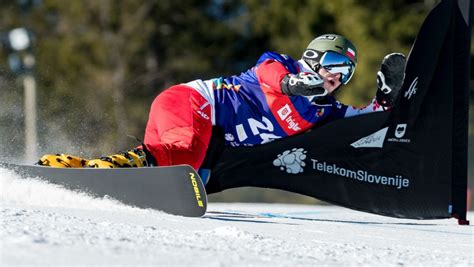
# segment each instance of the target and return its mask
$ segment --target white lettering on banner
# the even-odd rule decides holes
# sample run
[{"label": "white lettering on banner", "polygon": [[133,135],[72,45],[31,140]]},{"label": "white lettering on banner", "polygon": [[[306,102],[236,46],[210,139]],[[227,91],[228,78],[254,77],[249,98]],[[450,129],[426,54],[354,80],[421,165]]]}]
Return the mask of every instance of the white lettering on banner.
[{"label": "white lettering on banner", "polygon": [[313,169],[318,171],[360,181],[373,184],[384,185],[394,187],[397,189],[408,188],[410,184],[410,179],[398,174],[389,176],[380,175],[372,174],[367,171],[363,170],[352,170],[339,166],[335,164],[331,164],[326,162],[321,162],[315,159],[311,159],[312,163]]},{"label": "white lettering on banner", "polygon": [[[358,169],[354,170],[342,167],[336,164],[326,163],[328,162],[311,159],[313,170],[356,180],[356,181],[368,183],[393,187],[399,190],[410,186],[410,179],[400,174],[390,175],[379,175],[371,173],[365,170]],[[290,174],[299,174],[304,172],[304,167],[306,166],[307,152],[304,148],[293,148],[293,149],[285,151],[277,156],[277,158],[273,161],[273,165]]]},{"label": "white lettering on banner", "polygon": [[416,77],[411,84],[408,90],[405,92],[404,97],[408,99],[409,100],[412,96],[416,94],[417,92],[418,77]]}]

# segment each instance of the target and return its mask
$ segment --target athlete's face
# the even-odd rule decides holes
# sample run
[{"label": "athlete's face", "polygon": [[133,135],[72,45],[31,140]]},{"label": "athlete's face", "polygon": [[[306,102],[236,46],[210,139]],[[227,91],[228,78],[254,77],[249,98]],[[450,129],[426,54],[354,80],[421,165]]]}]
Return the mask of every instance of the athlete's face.
[{"label": "athlete's face", "polygon": [[341,79],[341,73],[332,74],[325,69],[320,67],[318,72],[322,77],[324,81],[324,85],[323,86],[328,92],[328,94],[330,94],[338,88],[341,84],[340,77]]}]

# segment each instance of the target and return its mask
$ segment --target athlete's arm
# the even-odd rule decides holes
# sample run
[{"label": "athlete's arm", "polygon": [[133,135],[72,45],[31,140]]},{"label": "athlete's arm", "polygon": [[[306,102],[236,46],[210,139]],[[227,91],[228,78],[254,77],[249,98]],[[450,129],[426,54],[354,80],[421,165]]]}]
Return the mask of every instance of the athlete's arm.
[{"label": "athlete's arm", "polygon": [[261,63],[256,70],[256,74],[261,85],[271,89],[274,91],[290,96],[298,96],[296,95],[305,96],[323,96],[327,94],[327,92],[323,87],[324,82],[320,75],[301,72],[296,74],[290,73],[284,65],[277,61],[269,59]]},{"label": "athlete's arm", "polygon": [[271,59],[267,59],[256,67],[256,75],[261,86],[271,90],[276,93],[283,94],[281,87],[281,82],[285,76],[290,73],[284,65],[277,61]]}]

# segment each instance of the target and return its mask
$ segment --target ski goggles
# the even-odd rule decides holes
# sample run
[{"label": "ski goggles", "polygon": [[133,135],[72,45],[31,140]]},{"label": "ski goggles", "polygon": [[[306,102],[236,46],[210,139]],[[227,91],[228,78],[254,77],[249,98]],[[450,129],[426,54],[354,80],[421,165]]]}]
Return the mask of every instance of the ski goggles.
[{"label": "ski goggles", "polygon": [[349,82],[353,75],[355,70],[355,66],[353,62],[347,57],[343,55],[336,52],[330,51],[326,51],[322,56],[319,62],[321,67],[322,67],[329,72],[333,74],[341,73],[341,77],[340,79],[341,83],[345,85]]}]

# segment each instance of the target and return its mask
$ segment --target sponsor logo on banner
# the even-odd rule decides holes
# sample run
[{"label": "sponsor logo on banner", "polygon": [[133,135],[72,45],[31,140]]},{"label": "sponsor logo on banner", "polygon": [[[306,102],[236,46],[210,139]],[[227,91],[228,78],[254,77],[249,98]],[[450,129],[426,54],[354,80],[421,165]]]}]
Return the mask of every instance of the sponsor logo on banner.
[{"label": "sponsor logo on banner", "polygon": [[394,134],[395,138],[390,138],[386,140],[390,142],[407,143],[411,143],[411,140],[406,138],[403,138],[405,135],[407,128],[407,124],[405,123],[400,123],[402,124],[397,124],[396,128],[395,126]]},{"label": "sponsor logo on banner", "polygon": [[273,161],[273,165],[280,168],[280,170],[284,171],[290,174],[297,174],[303,172],[306,165],[305,160],[307,156],[306,153],[308,152],[301,148],[292,148],[294,149],[284,151],[282,154],[278,154],[277,158]]},{"label": "sponsor logo on banner", "polygon": [[378,185],[389,186],[393,188],[398,189],[408,188],[410,184],[410,179],[400,174],[389,175],[385,175],[375,174],[370,172],[366,170],[346,168],[336,164],[318,160],[314,159],[311,159],[312,165],[312,169],[318,172],[320,172],[338,176],[356,181],[365,183]]},{"label": "sponsor logo on banner", "polygon": [[357,148],[382,148],[388,129],[388,127],[386,127],[368,136],[362,138],[351,144],[352,147]]},{"label": "sponsor logo on banner", "polygon": [[201,115],[201,117],[202,117],[207,120],[211,119],[210,118],[209,116],[202,111],[201,110],[197,110],[197,113]]},{"label": "sponsor logo on banner", "polygon": [[282,120],[285,120],[292,112],[292,111],[288,104],[285,105],[277,111],[277,113]]},{"label": "sponsor logo on banner", "polygon": [[406,129],[407,124],[405,123],[403,124],[398,124],[395,130],[395,135],[397,138],[401,138],[405,135]]},{"label": "sponsor logo on banner", "polygon": [[408,99],[409,100],[412,96],[416,94],[418,89],[417,87],[418,83],[418,77],[416,77],[411,84],[408,90],[405,92],[404,97]]},{"label": "sponsor logo on banner", "polygon": [[[358,182],[377,185],[387,186],[398,190],[410,187],[410,179],[401,174],[378,174],[365,170],[357,168],[353,169],[349,167],[344,167],[337,164],[310,158],[310,167],[309,168],[316,172],[338,176]],[[303,148],[293,148],[293,149],[285,151],[277,156],[277,158],[273,161],[273,165],[289,174],[299,174],[304,172],[304,168],[307,167],[306,161],[307,157],[307,151]]]}]

